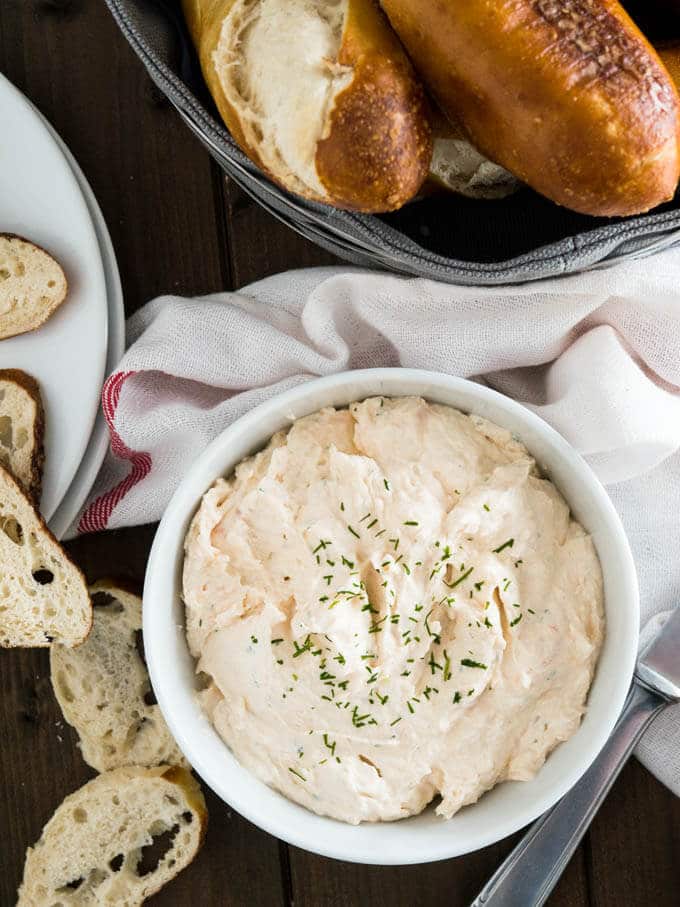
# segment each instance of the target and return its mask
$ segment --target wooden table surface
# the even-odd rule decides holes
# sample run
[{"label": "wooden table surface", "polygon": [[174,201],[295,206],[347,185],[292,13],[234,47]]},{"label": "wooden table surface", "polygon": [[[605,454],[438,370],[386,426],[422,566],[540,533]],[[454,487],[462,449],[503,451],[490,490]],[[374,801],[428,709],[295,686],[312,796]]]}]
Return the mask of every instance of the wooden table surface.
[{"label": "wooden table surface", "polygon": [[[239,287],[262,276],[290,268],[331,263],[333,259],[271,218],[225,178],[155,88],[117,30],[101,0],[0,0],[0,68],[49,118],[78,159],[103,209],[118,257],[128,314],[158,293],[198,294]],[[465,905],[514,843],[515,837],[463,858],[411,868],[380,868],[339,863],[292,848],[259,831],[207,791],[211,823],[205,847],[190,868],[149,903],[159,905],[294,905],[301,907],[324,905],[406,905]],[[46,651],[0,651],[0,907],[13,904],[27,846],[38,838],[42,827],[62,798],[92,776],[75,746],[75,735],[64,726],[50,686]],[[680,896],[680,803],[634,760],[627,766],[550,900],[550,905],[677,906]],[[85,537],[67,546],[91,580],[112,572],[142,581],[154,526]]]}]

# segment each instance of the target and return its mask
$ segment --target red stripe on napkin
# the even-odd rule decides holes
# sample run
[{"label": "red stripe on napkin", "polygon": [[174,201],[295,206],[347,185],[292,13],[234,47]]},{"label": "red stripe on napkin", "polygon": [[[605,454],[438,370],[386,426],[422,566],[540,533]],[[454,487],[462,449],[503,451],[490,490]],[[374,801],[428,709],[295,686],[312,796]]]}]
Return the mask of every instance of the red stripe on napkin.
[{"label": "red stripe on napkin", "polygon": [[122,386],[128,378],[134,375],[135,371],[115,373],[105,382],[102,393],[102,409],[109,429],[111,451],[115,457],[129,461],[132,467],[128,476],[111,489],[97,498],[86,508],[78,524],[78,533],[101,531],[106,528],[112,512],[132,487],[148,475],[152,467],[152,459],[148,453],[131,450],[123,441],[114,427],[114,420],[120,397]]}]

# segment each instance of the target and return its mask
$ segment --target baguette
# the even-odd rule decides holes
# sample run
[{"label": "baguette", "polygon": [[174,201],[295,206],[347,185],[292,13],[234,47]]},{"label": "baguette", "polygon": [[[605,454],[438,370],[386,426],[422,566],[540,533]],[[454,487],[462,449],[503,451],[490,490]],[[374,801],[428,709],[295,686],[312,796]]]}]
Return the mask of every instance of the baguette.
[{"label": "baguette", "polygon": [[17,369],[0,369],[0,464],[4,465],[22,485],[36,504],[40,501],[44,460],[44,411],[38,383],[27,373]]},{"label": "baguette", "polygon": [[[153,769],[130,767],[100,775],[66,798],[46,825],[39,841],[27,853],[22,884],[19,890],[17,907],[137,907],[171,880],[193,860],[204,839],[207,815],[204,797],[196,781],[185,769],[161,766]],[[164,837],[171,837],[169,845],[155,867],[145,867],[145,850]]]},{"label": "baguette", "polygon": [[276,182],[288,190],[306,198],[357,211],[378,212],[396,209],[415,196],[427,175],[432,146],[426,103],[422,88],[403,49],[374,0],[183,0],[184,12],[198,52],[206,83],[230,132],[245,153]]},{"label": "baguette", "polygon": [[0,233],[0,340],[37,329],[52,316],[65,300],[67,292],[67,282],[63,270],[57,261],[42,248],[23,238],[10,233]]},{"label": "baguette", "polygon": [[54,538],[22,488],[4,467],[0,466],[0,647],[43,647],[49,645],[55,640],[69,647],[82,644],[90,631],[92,620],[92,606],[83,575]]},{"label": "baguette", "polygon": [[[55,644],[51,649],[50,660],[52,686],[66,721],[78,731],[83,759],[99,772],[127,765],[149,766],[164,763],[181,764],[183,757],[169,731],[157,704],[148,702],[151,688],[146,668],[137,648],[137,635],[142,625],[142,599],[116,581],[102,580],[89,588],[95,606],[93,628],[86,642],[75,650]],[[103,596],[105,603],[98,603]]]},{"label": "baguette", "polygon": [[548,198],[571,209],[591,215],[614,216],[644,212],[673,197],[680,173],[679,138],[679,102],[676,89],[656,53],[616,0],[420,0],[381,0],[382,6],[430,90],[446,114],[460,121],[476,148]]}]

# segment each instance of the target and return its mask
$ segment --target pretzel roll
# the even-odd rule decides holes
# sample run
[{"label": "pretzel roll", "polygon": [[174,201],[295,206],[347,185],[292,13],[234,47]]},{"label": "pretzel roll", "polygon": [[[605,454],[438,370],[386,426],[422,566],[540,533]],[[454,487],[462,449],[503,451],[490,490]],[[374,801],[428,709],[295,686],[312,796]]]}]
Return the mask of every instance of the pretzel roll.
[{"label": "pretzel roll", "polygon": [[673,197],[680,172],[679,142],[679,101],[676,88],[654,50],[616,0],[419,0],[381,0],[382,5],[421,75],[445,112],[461,123],[477,148],[542,194],[564,206],[586,214],[612,216],[642,213]]}]

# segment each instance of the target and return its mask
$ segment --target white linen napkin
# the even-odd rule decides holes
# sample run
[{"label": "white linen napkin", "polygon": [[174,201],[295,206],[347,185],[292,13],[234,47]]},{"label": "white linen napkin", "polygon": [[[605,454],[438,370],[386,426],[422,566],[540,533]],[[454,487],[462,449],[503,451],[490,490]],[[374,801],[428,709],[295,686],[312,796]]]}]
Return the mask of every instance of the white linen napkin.
[{"label": "white linen napkin", "polygon": [[[157,521],[183,474],[212,438],[238,417],[277,392],[314,377],[347,369],[402,365],[476,378],[528,405],[561,432],[584,455],[608,488],[628,531],[640,575],[643,622],[676,605],[680,577],[680,251],[668,251],[653,258],[572,276],[506,288],[458,287],[355,269],[326,268],[282,273],[240,290],[194,299],[166,296],[147,303],[128,323],[128,351],[103,390],[103,407],[111,432],[110,450],[93,492],[74,530],[84,532]],[[643,764],[680,796],[680,707],[672,707],[655,721],[637,752]]]}]

